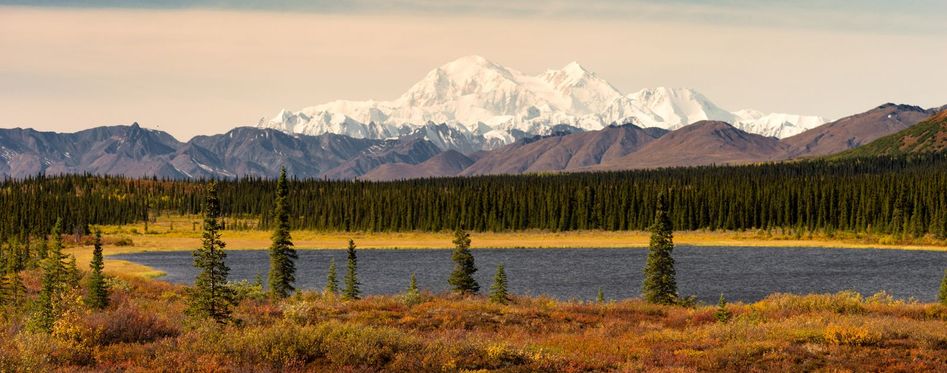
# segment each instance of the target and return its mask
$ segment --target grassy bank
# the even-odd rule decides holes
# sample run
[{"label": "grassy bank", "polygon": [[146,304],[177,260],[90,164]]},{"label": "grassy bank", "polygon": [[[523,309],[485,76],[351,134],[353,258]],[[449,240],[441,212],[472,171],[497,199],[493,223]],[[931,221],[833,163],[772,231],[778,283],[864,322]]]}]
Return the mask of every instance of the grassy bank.
[{"label": "grassy bank", "polygon": [[[716,306],[683,307],[649,305],[638,300],[598,303],[563,302],[542,298],[516,297],[511,305],[495,305],[480,297],[465,298],[425,294],[417,303],[406,303],[398,296],[374,296],[352,302],[308,292],[277,303],[248,294],[233,314],[239,322],[221,327],[185,317],[184,288],[135,277],[123,277],[114,283],[111,307],[93,313],[73,303],[51,334],[32,333],[23,327],[26,314],[21,310],[6,311],[0,319],[0,371],[98,370],[175,371],[577,371],[947,371],[947,306],[899,302],[882,295],[866,298],[850,293],[800,296],[774,295],[758,303],[726,305],[730,318],[718,321]],[[29,291],[35,294],[38,286],[35,274],[26,274]]]}]

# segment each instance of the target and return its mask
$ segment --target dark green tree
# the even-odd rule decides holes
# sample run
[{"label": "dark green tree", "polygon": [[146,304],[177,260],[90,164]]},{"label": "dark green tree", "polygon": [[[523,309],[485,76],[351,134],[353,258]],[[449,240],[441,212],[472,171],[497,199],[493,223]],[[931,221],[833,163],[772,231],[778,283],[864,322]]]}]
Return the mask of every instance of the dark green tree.
[{"label": "dark green tree", "polygon": [[19,268],[17,268],[16,261],[7,258],[5,272],[0,278],[0,306],[5,305],[19,305],[25,298],[26,290],[19,275]]},{"label": "dark green tree", "polygon": [[88,276],[88,292],[86,298],[86,303],[90,308],[97,309],[104,309],[108,304],[109,291],[105,279],[103,272],[104,266],[101,232],[96,228],[94,235],[93,254],[90,264],[90,272]]},{"label": "dark green tree", "polygon": [[726,322],[730,320],[733,314],[726,307],[727,303],[722,293],[721,292],[718,303],[717,308],[714,315],[718,322]]},{"label": "dark green tree", "polygon": [[491,302],[502,304],[506,304],[510,301],[507,286],[507,278],[503,264],[499,264],[497,267],[493,283],[490,288],[490,293],[489,298]]},{"label": "dark green tree", "polygon": [[412,271],[410,278],[408,287],[404,295],[403,300],[406,305],[411,306],[417,304],[421,302],[421,295],[419,289],[417,285],[415,273]]},{"label": "dark green tree", "polygon": [[200,271],[195,280],[190,296],[189,313],[196,316],[210,318],[219,323],[227,323],[230,319],[235,300],[235,295],[232,288],[227,283],[227,278],[229,274],[229,268],[226,264],[225,242],[221,241],[221,226],[218,220],[221,208],[218,197],[217,183],[212,181],[208,184],[203,214],[204,218],[202,240],[202,247],[194,251],[194,264]]},{"label": "dark green tree", "polygon": [[479,285],[472,275],[478,270],[475,265],[474,258],[470,250],[470,245],[471,241],[468,233],[462,229],[455,230],[455,239],[452,241],[455,247],[452,253],[452,259],[454,263],[454,268],[448,280],[454,291],[463,294],[474,294],[479,292]]},{"label": "dark green tree", "polygon": [[416,296],[420,295],[419,289],[417,285],[416,276],[414,272],[412,272],[410,278],[409,282],[409,286],[407,290],[407,294],[409,295]]},{"label": "dark green tree", "polygon": [[330,257],[330,261],[328,269],[327,280],[325,290],[328,293],[334,294],[338,294],[339,290],[339,286],[337,278],[335,259]]},{"label": "dark green tree", "polygon": [[347,253],[347,272],[345,278],[345,288],[342,296],[346,299],[352,300],[359,299],[360,292],[357,277],[357,265],[356,246],[353,240],[350,239],[348,244]]},{"label": "dark green tree", "polygon": [[667,198],[665,194],[661,193],[658,198],[654,221],[650,229],[651,233],[649,252],[644,270],[643,292],[645,299],[649,302],[659,304],[671,304],[677,301],[677,288],[674,261],[671,255],[674,247],[672,226],[670,218]]},{"label": "dark green tree", "polygon": [[47,257],[41,263],[42,274],[40,292],[35,305],[34,324],[39,330],[47,332],[51,331],[54,323],[59,317],[59,304],[63,295],[74,283],[75,276],[69,267],[66,256],[62,251],[63,245],[61,234],[62,220],[58,218],[50,233],[53,241]]},{"label": "dark green tree", "polygon": [[272,243],[269,250],[270,254],[269,288],[271,296],[278,298],[285,298],[295,290],[293,285],[295,281],[295,261],[298,257],[291,240],[288,208],[287,204],[288,190],[285,167],[282,167],[276,187],[277,191],[276,195],[274,215],[277,221],[272,237]]},{"label": "dark green tree", "polygon": [[939,293],[938,298],[941,304],[946,305],[947,305],[947,270],[945,270],[944,276],[940,285]]}]

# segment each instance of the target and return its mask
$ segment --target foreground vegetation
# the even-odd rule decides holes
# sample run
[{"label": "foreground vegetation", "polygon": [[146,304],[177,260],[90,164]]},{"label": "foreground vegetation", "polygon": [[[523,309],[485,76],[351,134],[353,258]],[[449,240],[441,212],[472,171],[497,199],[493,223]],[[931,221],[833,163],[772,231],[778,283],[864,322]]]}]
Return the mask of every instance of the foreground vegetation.
[{"label": "foreground vegetation", "polygon": [[[421,293],[420,297],[370,296],[360,300],[344,301],[338,296],[301,292],[284,300],[273,300],[252,284],[241,287],[239,302],[233,313],[236,322],[225,325],[186,317],[186,288],[157,281],[121,276],[109,280],[112,292],[108,308],[95,312],[81,305],[82,292],[74,292],[64,314],[49,334],[29,331],[27,307],[7,307],[0,317],[0,371],[102,370],[175,371],[238,370],[242,371],[331,370],[447,371],[487,369],[512,371],[663,370],[747,370],[790,371],[832,369],[863,371],[944,371],[947,367],[947,306],[894,301],[882,294],[864,298],[852,293],[801,296],[773,295],[757,303],[724,305],[730,317],[720,321],[717,306],[688,307],[653,305],[637,300],[597,303],[562,302],[543,298],[512,297],[508,306],[494,303],[485,298]],[[37,271],[22,273],[30,297],[40,292]]]}]

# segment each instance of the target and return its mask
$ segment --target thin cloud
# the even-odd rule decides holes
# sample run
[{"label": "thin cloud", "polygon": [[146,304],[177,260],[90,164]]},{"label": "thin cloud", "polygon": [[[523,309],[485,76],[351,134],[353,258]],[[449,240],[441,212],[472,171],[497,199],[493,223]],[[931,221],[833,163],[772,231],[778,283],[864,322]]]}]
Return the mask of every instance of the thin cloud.
[{"label": "thin cloud", "polygon": [[947,3],[937,0],[882,1],[878,0],[834,0],[830,1],[804,0],[789,1],[729,0],[708,1],[694,0],[651,1],[645,0],[588,0],[582,1],[560,0],[483,0],[475,1],[453,0],[271,0],[180,0],[158,1],[134,0],[0,0],[0,4],[39,7],[160,9],[204,9],[322,13],[327,14],[356,14],[387,15],[396,14],[462,16],[478,15],[496,17],[614,19],[633,21],[661,21],[766,27],[799,28],[877,33],[911,33],[944,35],[947,31],[943,24],[942,15],[947,13]]}]

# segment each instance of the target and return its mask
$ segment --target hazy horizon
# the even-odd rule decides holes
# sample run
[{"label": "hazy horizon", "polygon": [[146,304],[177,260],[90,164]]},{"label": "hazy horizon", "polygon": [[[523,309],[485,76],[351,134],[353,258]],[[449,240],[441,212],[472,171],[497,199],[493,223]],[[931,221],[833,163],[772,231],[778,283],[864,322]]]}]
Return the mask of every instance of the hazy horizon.
[{"label": "hazy horizon", "polygon": [[938,19],[947,6],[934,1],[915,1],[897,6],[881,2],[803,2],[788,6],[776,1],[582,2],[453,2],[403,1],[392,3],[354,2],[336,3],[223,1],[128,2],[0,1],[0,26],[0,49],[8,52],[0,62],[0,127],[32,127],[40,130],[73,131],[101,125],[140,123],[144,127],[164,130],[184,141],[196,135],[221,133],[235,126],[254,125],[262,117],[270,118],[281,109],[294,110],[338,99],[395,99],[430,70],[464,55],[478,55],[530,75],[577,61],[625,93],[658,86],[694,88],[727,110],[751,109],[838,118],[890,102],[932,107],[947,104],[947,32]]}]

